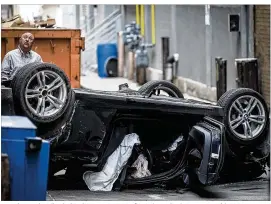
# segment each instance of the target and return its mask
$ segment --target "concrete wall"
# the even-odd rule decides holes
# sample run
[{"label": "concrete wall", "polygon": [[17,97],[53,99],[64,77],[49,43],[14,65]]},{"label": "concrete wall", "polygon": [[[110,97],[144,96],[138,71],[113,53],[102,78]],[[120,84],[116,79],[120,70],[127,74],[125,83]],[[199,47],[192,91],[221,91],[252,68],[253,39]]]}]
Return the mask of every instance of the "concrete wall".
[{"label": "concrete wall", "polygon": [[134,5],[125,5],[124,8],[124,23],[127,24],[131,22],[132,21],[136,21],[136,6]]},{"label": "concrete wall", "polygon": [[259,60],[259,64],[261,75],[261,80],[260,78],[261,84],[261,88],[263,96],[270,106],[270,5],[259,5],[255,6],[254,14],[254,18],[255,22],[254,21],[255,28],[254,26],[255,32],[255,55]]},{"label": "concrete wall", "polygon": [[[150,66],[158,70],[162,71],[162,52],[161,37],[170,37],[170,53],[176,52],[180,54],[178,76],[191,82],[194,81],[197,86],[200,84],[204,87],[206,83],[211,89],[211,93],[216,91],[212,87],[216,87],[216,81],[215,58],[219,56],[227,60],[227,89],[236,88],[236,74],[235,59],[240,58],[251,57],[251,51],[253,47],[253,33],[251,30],[249,19],[248,7],[235,5],[212,5],[210,8],[210,23],[208,27],[206,25],[205,5],[173,5],[169,6],[165,5],[156,5],[156,44],[154,49],[150,52],[151,62]],[[229,14],[240,14],[240,32],[229,32],[228,22]],[[148,43],[151,39],[150,37],[151,29],[150,25],[150,6],[145,5],[145,13],[149,18],[145,16],[146,32],[146,39]],[[135,5],[126,6],[125,19],[125,23],[129,23],[131,20],[135,20]]]},{"label": "concrete wall", "polygon": [[[172,55],[174,50],[180,54],[180,60],[178,73],[180,77],[188,78],[206,84],[211,84],[211,86],[216,86],[215,69],[215,57],[220,56],[228,60],[228,89],[236,87],[235,79],[236,77],[236,71],[234,61],[235,58],[243,57],[247,57],[247,54],[241,49],[248,49],[242,44],[247,43],[247,25],[243,23],[241,33],[230,33],[228,27],[228,14],[240,14],[243,20],[241,9],[241,6],[211,6],[211,42],[206,42],[205,9],[203,5],[198,6],[186,5],[176,5],[175,10],[176,11],[175,16],[172,16],[173,10],[173,6],[163,5],[156,5],[156,44],[154,49],[150,52],[151,60],[150,66],[159,70],[162,70],[162,52],[161,37],[170,37],[170,50]],[[145,19],[146,41],[150,42],[151,38],[150,17],[150,6],[146,5],[145,8]],[[126,6],[125,19],[125,23],[128,23],[135,19],[135,5]],[[207,73],[206,52],[206,43],[210,43],[211,49],[210,57],[211,73]],[[211,81],[207,82],[206,74],[210,74]]]},{"label": "concrete wall", "polygon": [[97,16],[95,16],[95,25],[98,25],[100,23],[108,16],[113,12],[121,6],[119,5],[97,5]]},{"label": "concrete wall", "polygon": [[[242,34],[230,33],[228,27],[228,14],[240,14],[240,6],[226,6],[222,7],[218,6],[211,6],[210,13],[211,19],[210,23],[211,27],[210,39],[206,39],[205,10],[205,6],[196,6],[176,5],[176,42],[172,41],[171,43],[171,47],[175,44],[177,51],[180,55],[180,60],[178,73],[180,77],[188,78],[206,84],[211,84],[211,86],[216,86],[215,69],[215,57],[220,56],[228,60],[228,89],[236,87],[235,84],[236,73],[234,63],[234,59],[241,56],[240,44],[242,40]],[[210,51],[211,51],[209,58],[211,59],[211,73],[209,73],[206,65],[208,58],[206,60],[206,48],[208,42],[211,47]],[[165,19],[164,28],[167,23],[170,25],[170,12],[156,14],[159,15],[165,15],[160,19]],[[163,35],[165,31],[156,30],[159,37]],[[210,74],[211,82],[207,81],[207,74]]]},{"label": "concrete wall", "polygon": [[176,5],[176,29],[177,37],[176,42],[173,42],[170,44],[176,43],[177,51],[180,55],[180,59],[179,66],[178,75],[187,78],[193,79],[193,80],[205,83],[206,74],[205,59],[205,23],[204,19],[205,15],[205,11],[204,6],[194,6]]},{"label": "concrete wall", "polygon": [[[163,37],[167,37],[171,38],[171,14],[170,16],[171,10],[171,6],[169,5],[157,5],[156,4],[155,9],[156,31],[156,44],[152,52],[151,53],[151,62],[150,66],[157,69],[162,70],[162,47],[161,38]],[[170,48],[172,48],[172,42],[170,42]],[[149,29],[149,33],[151,33],[151,29]]]},{"label": "concrete wall", "polygon": [[244,42],[246,45],[247,33],[246,23],[241,24],[241,32],[239,33],[233,32],[229,32],[228,21],[228,14],[241,14],[240,18],[244,17],[241,11],[241,6],[231,6],[227,7],[215,6],[211,6],[211,14],[212,22],[211,20],[212,28],[212,63],[211,61],[212,69],[212,86],[216,86],[216,78],[215,61],[215,57],[220,56],[227,60],[227,89],[236,88],[236,76],[237,78],[235,63],[235,58],[248,57],[246,51],[242,51],[242,46],[245,50],[247,45],[243,46]]},{"label": "concrete wall", "polygon": [[76,10],[76,5],[60,5],[60,7],[62,11],[62,26],[68,28],[77,28],[77,24],[76,17],[77,19]]}]

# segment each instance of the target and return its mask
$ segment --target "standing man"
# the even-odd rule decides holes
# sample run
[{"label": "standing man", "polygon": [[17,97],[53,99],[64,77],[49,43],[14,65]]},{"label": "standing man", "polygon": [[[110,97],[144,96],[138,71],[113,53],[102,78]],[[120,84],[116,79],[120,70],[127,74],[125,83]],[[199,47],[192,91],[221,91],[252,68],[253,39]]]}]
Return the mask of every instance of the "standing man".
[{"label": "standing man", "polygon": [[34,36],[30,33],[24,33],[19,40],[19,44],[18,48],[7,53],[4,58],[2,62],[1,75],[1,80],[4,81],[8,81],[12,80],[15,74],[19,69],[27,64],[35,62],[42,62],[42,59],[40,55],[32,50],[32,48],[34,41]]}]

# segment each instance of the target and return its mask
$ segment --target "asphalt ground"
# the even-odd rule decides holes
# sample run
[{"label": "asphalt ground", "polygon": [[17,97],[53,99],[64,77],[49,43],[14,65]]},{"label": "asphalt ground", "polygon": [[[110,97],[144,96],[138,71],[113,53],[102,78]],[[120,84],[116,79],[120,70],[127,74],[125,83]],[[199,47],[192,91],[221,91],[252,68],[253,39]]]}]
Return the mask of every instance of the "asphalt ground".
[{"label": "asphalt ground", "polygon": [[186,201],[209,200],[219,200],[244,201],[266,201],[270,200],[270,183],[269,178],[263,178],[258,180],[252,181],[224,184],[222,185],[216,185],[209,187],[209,191],[216,195],[216,197],[208,198],[204,198],[197,195],[193,193],[188,191],[176,190],[166,190],[158,188],[131,190],[104,192],[94,192],[86,190],[74,190],[60,191],[62,190],[48,191],[47,194],[47,200],[50,201]]},{"label": "asphalt ground", "polygon": [[50,201],[196,201],[200,200],[235,201],[270,201],[270,171],[271,170],[267,169],[267,174],[263,174],[262,176],[257,179],[251,181],[231,183],[209,186],[208,191],[212,193],[208,198],[200,196],[194,193],[182,189],[166,190],[162,188],[133,189],[126,189],[122,191],[98,192],[91,191],[87,190],[52,190],[47,192],[47,200]]}]

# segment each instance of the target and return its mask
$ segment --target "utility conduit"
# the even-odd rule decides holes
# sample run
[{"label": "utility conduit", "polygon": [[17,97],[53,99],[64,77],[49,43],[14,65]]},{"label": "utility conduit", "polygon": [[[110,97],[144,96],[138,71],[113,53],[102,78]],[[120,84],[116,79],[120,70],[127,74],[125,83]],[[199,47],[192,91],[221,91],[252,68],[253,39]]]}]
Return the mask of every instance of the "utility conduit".
[{"label": "utility conduit", "polygon": [[[145,32],[145,18],[144,5],[136,5],[136,23],[140,26],[141,30],[141,34],[144,38]],[[151,38],[152,44],[156,44],[156,27],[155,10],[155,5],[151,5]]]},{"label": "utility conduit", "polygon": [[140,25],[140,14],[139,5],[136,5],[136,24],[139,25]]},{"label": "utility conduit", "polygon": [[141,7],[140,12],[140,16],[141,26],[140,24],[141,28],[141,34],[144,38],[145,32],[145,18],[144,5],[140,5]]},{"label": "utility conduit", "polygon": [[152,40],[152,44],[156,44],[156,32],[155,21],[156,23],[155,16],[155,5],[151,5],[151,28]]}]

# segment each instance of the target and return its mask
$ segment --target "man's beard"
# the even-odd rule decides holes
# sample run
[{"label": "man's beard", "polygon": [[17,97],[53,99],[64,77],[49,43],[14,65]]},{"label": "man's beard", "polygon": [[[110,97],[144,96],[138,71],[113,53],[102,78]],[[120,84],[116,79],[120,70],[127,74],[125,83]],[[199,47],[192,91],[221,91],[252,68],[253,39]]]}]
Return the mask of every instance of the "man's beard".
[{"label": "man's beard", "polygon": [[31,44],[29,47],[24,47],[24,45],[22,44],[20,44],[20,47],[23,52],[29,52],[32,48]]}]

